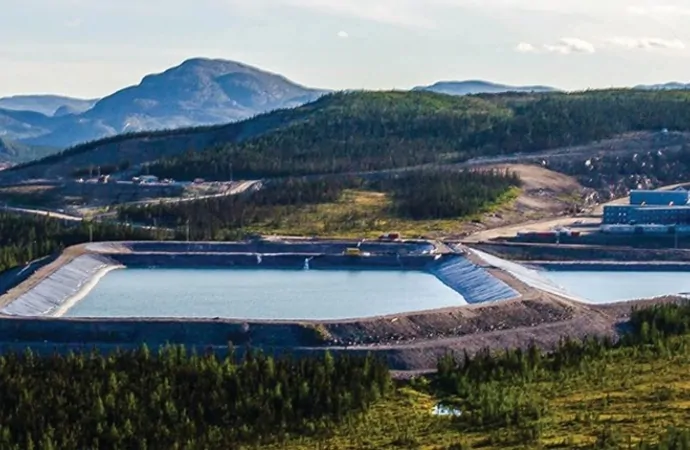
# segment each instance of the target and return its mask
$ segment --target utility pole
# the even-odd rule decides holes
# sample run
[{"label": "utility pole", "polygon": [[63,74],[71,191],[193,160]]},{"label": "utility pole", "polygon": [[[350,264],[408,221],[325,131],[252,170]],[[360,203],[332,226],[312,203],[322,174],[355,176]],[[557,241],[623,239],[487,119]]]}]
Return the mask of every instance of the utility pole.
[{"label": "utility pole", "polygon": [[93,224],[90,220],[89,225],[89,242],[93,242]]},{"label": "utility pole", "polygon": [[186,226],[186,239],[187,243],[189,243],[190,233],[190,223],[189,219],[187,219]]}]

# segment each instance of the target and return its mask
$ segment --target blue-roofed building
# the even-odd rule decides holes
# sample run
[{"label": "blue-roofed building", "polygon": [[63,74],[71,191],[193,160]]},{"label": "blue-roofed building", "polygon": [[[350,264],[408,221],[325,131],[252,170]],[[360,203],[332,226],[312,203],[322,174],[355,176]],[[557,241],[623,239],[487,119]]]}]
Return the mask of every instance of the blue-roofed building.
[{"label": "blue-roofed building", "polygon": [[678,206],[687,205],[690,199],[689,192],[683,189],[676,190],[664,191],[640,190],[632,190],[630,194],[630,205],[635,205]]}]

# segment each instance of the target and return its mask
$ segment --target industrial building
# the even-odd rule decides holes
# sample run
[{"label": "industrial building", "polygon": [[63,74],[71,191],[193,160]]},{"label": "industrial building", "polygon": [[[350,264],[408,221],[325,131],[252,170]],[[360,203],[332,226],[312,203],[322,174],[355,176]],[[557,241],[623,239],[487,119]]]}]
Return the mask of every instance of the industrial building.
[{"label": "industrial building", "polygon": [[678,190],[664,191],[640,190],[634,190],[630,192],[630,205],[637,205],[676,206],[687,205],[690,199],[690,192],[684,189],[676,189]]},{"label": "industrial building", "polygon": [[647,224],[664,225],[690,224],[690,193],[683,189],[669,191],[657,191],[633,190],[630,194],[630,205],[612,205],[604,207],[602,225],[643,225]]},{"label": "industrial building", "polygon": [[609,225],[614,224],[624,224],[628,225],[643,224],[660,224],[665,225],[686,224],[690,224],[690,206],[648,206],[626,205],[613,205],[604,207],[603,224]]}]

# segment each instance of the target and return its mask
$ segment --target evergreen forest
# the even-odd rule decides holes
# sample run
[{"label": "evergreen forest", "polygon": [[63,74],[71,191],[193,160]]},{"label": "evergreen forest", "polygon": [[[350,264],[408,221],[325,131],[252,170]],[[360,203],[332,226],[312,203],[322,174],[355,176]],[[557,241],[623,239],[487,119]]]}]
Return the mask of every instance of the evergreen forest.
[{"label": "evergreen forest", "polygon": [[[96,350],[73,353],[3,353],[0,362],[0,449],[226,449],[230,448],[337,449],[365,448],[454,450],[461,449],[527,449],[550,448],[668,450],[690,449],[690,437],[684,405],[689,395],[685,380],[690,361],[690,302],[634,310],[626,334],[620,339],[562,340],[555,350],[545,353],[532,344],[528,348],[445,356],[438,361],[438,374],[394,382],[385,362],[373,357],[326,353],[313,357],[268,356],[257,350],[193,353],[176,346],[152,350],[144,346],[137,350],[100,353]],[[437,401],[460,413],[437,417],[430,412]]]},{"label": "evergreen forest", "polygon": [[159,176],[190,180],[199,177],[212,180],[268,178],[299,175],[372,171],[430,164],[445,164],[465,161],[471,158],[516,153],[527,153],[564,146],[583,144],[631,131],[688,130],[690,119],[690,95],[686,92],[646,92],[625,90],[572,93],[482,95],[466,97],[455,97],[425,92],[365,92],[332,94],[306,106],[287,112],[279,111],[273,121],[264,116],[239,125],[243,131],[235,139],[216,144],[204,149],[191,149],[185,154],[163,159],[151,166],[151,171]]}]

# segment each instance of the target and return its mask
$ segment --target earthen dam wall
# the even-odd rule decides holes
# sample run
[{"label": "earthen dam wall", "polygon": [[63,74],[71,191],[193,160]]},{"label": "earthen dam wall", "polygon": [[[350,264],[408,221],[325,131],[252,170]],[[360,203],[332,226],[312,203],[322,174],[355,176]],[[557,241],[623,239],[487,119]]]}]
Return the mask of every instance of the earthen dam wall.
[{"label": "earthen dam wall", "polygon": [[[300,348],[307,353],[323,348],[329,340],[327,328],[338,321],[260,321],[225,319],[162,319],[142,318],[120,319],[80,319],[59,317],[72,305],[83,297],[110,270],[129,267],[222,267],[251,269],[260,268],[300,270],[307,264],[310,270],[360,269],[365,270],[408,270],[427,271],[458,293],[470,304],[504,301],[521,297],[518,292],[461,254],[436,254],[432,244],[410,244],[397,247],[393,244],[360,246],[360,250],[371,252],[369,256],[351,256],[334,253],[341,249],[352,247],[351,243],[237,243],[100,243],[87,246],[87,252],[77,256],[28,288],[0,311],[0,349],[10,350],[18,346],[29,346],[38,350],[88,348],[132,348],[144,344],[155,347],[171,343],[197,349],[210,348],[225,348],[228,344],[257,347],[278,353]],[[422,316],[436,312],[428,311],[377,318],[362,318],[366,321],[379,320],[389,323],[395,317]]]}]

